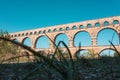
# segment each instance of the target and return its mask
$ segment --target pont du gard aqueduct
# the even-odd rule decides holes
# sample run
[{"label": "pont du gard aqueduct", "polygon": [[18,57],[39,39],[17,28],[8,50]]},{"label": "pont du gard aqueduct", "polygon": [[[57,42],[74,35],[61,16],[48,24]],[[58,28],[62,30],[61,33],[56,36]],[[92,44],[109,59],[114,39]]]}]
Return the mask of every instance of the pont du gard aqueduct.
[{"label": "pont du gard aqueduct", "polygon": [[[99,33],[100,32],[105,29],[111,29],[117,32],[118,36],[120,36],[120,16],[113,16],[115,17],[111,17],[98,19],[85,21],[72,23],[59,25],[47,27],[45,28],[41,28],[29,30],[23,31],[12,33],[10,34],[12,39],[14,40],[17,39],[20,43],[24,44],[23,43],[26,38],[30,38],[31,40],[31,44],[32,42],[31,48],[37,51],[43,51],[51,53],[53,53],[55,50],[54,44],[50,41],[49,40],[50,44],[50,47],[48,48],[36,48],[36,44],[38,39],[39,38],[43,36],[47,36],[46,35],[53,41],[55,41],[56,37],[61,34],[66,34],[68,37],[69,42],[68,46],[73,56],[74,54],[75,56],[76,51],[79,50],[79,47],[74,45],[74,40],[75,36],[78,32],[82,32],[84,31],[89,33],[91,38],[92,45],[90,46],[81,46],[81,49],[84,50],[93,50],[96,55],[96,56],[102,51],[107,49],[111,49],[113,50],[115,49],[111,46],[110,48],[110,45],[100,46],[97,44],[97,37]],[[115,45],[115,47],[119,50],[120,45]],[[108,35],[111,36],[113,35]]]}]

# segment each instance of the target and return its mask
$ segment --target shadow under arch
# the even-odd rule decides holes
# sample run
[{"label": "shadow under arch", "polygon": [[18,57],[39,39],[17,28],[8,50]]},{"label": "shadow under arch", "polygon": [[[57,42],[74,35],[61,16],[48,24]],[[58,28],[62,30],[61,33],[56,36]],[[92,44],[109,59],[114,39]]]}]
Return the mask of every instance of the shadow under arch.
[{"label": "shadow under arch", "polygon": [[42,36],[37,37],[34,44],[34,48],[50,48],[50,41],[48,37],[44,35],[40,35]]},{"label": "shadow under arch", "polygon": [[102,50],[101,50],[98,55],[100,56],[98,57],[103,57],[104,56],[108,57],[109,56],[110,57],[114,57],[115,55],[116,54],[117,54],[115,50],[116,49],[110,48],[106,48]]},{"label": "shadow under arch", "polygon": [[100,46],[110,45],[109,41],[110,41],[114,44],[117,45],[119,42],[119,35],[117,31],[118,30],[116,30],[112,28],[104,28],[100,30],[99,30],[96,37],[97,41],[97,45]]},{"label": "shadow under arch", "polygon": [[[58,45],[59,41],[63,41],[68,47],[69,43],[69,39],[67,34],[64,33],[60,33],[56,35],[54,39],[55,44]],[[60,47],[64,47],[63,44],[60,44]]]},{"label": "shadow under arch", "polygon": [[[88,32],[84,30],[83,31],[79,31],[75,34],[73,38],[73,42],[74,46],[91,46],[92,45],[92,41],[91,34]],[[79,45],[80,44],[82,45]]]},{"label": "shadow under arch", "polygon": [[32,46],[32,42],[30,38],[29,37],[25,37],[22,41],[22,44],[30,47]]}]

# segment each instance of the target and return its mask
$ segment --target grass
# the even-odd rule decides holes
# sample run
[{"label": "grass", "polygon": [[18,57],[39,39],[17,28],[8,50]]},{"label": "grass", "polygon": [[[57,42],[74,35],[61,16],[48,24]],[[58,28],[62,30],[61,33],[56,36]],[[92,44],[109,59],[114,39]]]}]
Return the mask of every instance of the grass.
[{"label": "grass", "polygon": [[[105,58],[95,59],[79,59],[78,61],[74,61],[75,65],[76,70],[77,68],[77,74],[79,75],[75,75],[75,77],[78,76],[78,80],[97,80],[95,79],[100,80],[109,80],[113,79],[115,80],[120,79],[120,74],[119,76],[120,71],[120,67],[119,69],[120,63],[120,59],[119,57],[113,58],[103,57]],[[0,68],[2,69],[1,72],[2,72],[1,75],[3,75],[8,78],[9,77],[13,79],[13,78],[21,80],[23,80],[24,77],[24,80],[64,80],[66,79],[62,78],[61,74],[53,68],[49,66],[48,65],[48,64],[41,62],[36,62],[32,63],[13,63],[12,65],[10,64],[5,64],[1,65],[5,67]],[[4,74],[3,72],[8,72]],[[87,63],[84,62],[88,61],[87,62]],[[8,73],[10,74],[7,74]]]},{"label": "grass", "polygon": [[[60,54],[60,51],[57,45],[56,49],[54,54],[55,56],[56,51],[58,51],[60,55],[60,61],[56,58],[53,56],[51,59],[46,57],[47,56],[44,56],[33,50],[29,47],[26,46],[19,43],[3,37],[0,37],[0,39],[3,39],[1,40],[7,41],[20,46],[25,49],[32,53],[34,53],[32,54],[36,57],[36,61],[39,62],[40,62],[42,58],[43,62],[47,64],[47,66],[50,66],[48,67],[53,68],[53,70],[57,71],[61,76],[62,79],[67,80],[74,80],[77,78],[73,75],[76,73],[74,66],[74,62],[72,58],[71,54],[68,48],[64,42],[60,41],[59,44],[61,43],[67,48],[69,56],[69,60],[66,60],[62,54],[61,52]],[[22,78],[22,80],[26,80],[29,76],[29,75],[33,74],[31,73],[32,72],[28,73],[28,75]],[[39,68],[38,66],[37,69]]]},{"label": "grass", "polygon": [[[108,80],[112,79],[115,80],[120,79],[120,76],[118,75],[120,72],[119,65],[120,67],[120,60],[119,56],[114,58],[107,57],[103,57],[96,59],[92,59],[80,58],[76,57],[76,59],[73,59],[73,58],[68,47],[67,46],[63,41],[60,41],[58,44],[58,46],[57,47],[53,41],[52,41],[56,48],[55,49],[54,55],[50,58],[49,56],[45,56],[41,54],[40,54],[34,50],[27,46],[21,44],[21,43],[13,41],[8,38],[4,37],[4,35],[3,34],[0,38],[2,40],[21,47],[22,48],[32,53],[32,55],[30,55],[34,57],[34,61],[33,59],[32,62],[28,60],[28,62],[24,63],[19,63],[19,58],[22,57],[27,56],[25,55],[18,55],[8,59],[7,60],[5,59],[2,60],[0,66],[0,78],[6,79],[5,78],[13,80],[97,80],[95,79],[102,80]],[[63,44],[65,48],[66,48],[68,53],[65,54],[67,54],[67,58],[62,54],[60,48],[59,50],[59,45],[61,44]],[[115,49],[118,54],[119,54],[118,50],[117,50],[112,42],[110,42],[111,44]],[[79,47],[79,51],[81,51],[81,47]],[[6,63],[4,63],[4,61],[9,61]],[[13,62],[16,61],[16,63],[10,63]]]}]

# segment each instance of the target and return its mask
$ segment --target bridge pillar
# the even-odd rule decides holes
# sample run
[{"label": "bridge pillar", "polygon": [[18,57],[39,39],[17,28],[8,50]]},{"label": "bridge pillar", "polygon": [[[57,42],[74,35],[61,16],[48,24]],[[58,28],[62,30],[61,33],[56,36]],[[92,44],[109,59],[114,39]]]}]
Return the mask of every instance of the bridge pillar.
[{"label": "bridge pillar", "polygon": [[91,54],[93,54],[93,58],[99,58],[99,53],[100,49],[96,47],[93,47],[92,51],[93,49],[93,53]]},{"label": "bridge pillar", "polygon": [[54,49],[55,47],[54,43],[50,41],[50,49]]},{"label": "bridge pillar", "polygon": [[18,42],[22,43],[23,39],[24,38],[17,38],[18,40]]},{"label": "bridge pillar", "polygon": [[50,49],[52,49],[50,50],[55,49],[55,43],[54,45],[55,41],[54,40],[55,34],[54,33],[52,34],[46,34],[49,39],[50,45]]},{"label": "bridge pillar", "polygon": [[73,32],[69,33],[71,32],[66,32],[67,36],[68,34],[69,43],[68,47],[71,48],[75,47],[74,46],[74,36],[76,32],[75,31]]},{"label": "bridge pillar", "polygon": [[32,43],[31,48],[35,50],[36,44],[35,45],[36,40],[36,36],[34,35],[35,36],[30,36],[31,42]]},{"label": "bridge pillar", "polygon": [[97,46],[97,38],[95,37],[96,38],[92,38],[92,45],[93,47]]},{"label": "bridge pillar", "polygon": [[69,40],[69,47],[74,47],[73,42],[73,40]]},{"label": "bridge pillar", "polygon": [[35,43],[33,39],[32,42],[31,48],[34,49],[35,49]]}]

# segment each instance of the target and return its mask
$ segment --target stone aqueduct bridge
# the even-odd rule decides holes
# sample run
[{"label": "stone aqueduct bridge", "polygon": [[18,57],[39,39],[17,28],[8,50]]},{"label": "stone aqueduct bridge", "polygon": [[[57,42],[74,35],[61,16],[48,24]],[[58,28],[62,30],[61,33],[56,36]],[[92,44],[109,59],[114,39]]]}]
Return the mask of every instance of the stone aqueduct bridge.
[{"label": "stone aqueduct bridge", "polygon": [[[89,33],[91,37],[92,41],[92,46],[82,46],[81,49],[86,49],[93,50],[96,55],[96,56],[102,51],[106,49],[114,49],[113,47],[107,46],[98,46],[97,43],[97,37],[100,31],[104,29],[109,28],[115,30],[118,34],[120,37],[120,16],[114,16],[116,17],[103,18],[94,20],[90,20],[81,22],[72,23],[68,24],[64,24],[60,25],[52,26],[44,28],[40,28],[36,29],[23,31],[19,32],[13,33],[10,34],[12,38],[12,39],[16,39],[20,42],[23,43],[25,39],[29,37],[31,39],[32,43],[32,44],[31,48],[35,49],[37,51],[43,50],[48,51],[51,53],[53,53],[55,49],[54,50],[54,46],[52,42],[50,40],[50,48],[48,49],[39,49],[35,48],[36,42],[39,37],[44,36],[46,35],[43,33],[46,33],[49,37],[51,40],[55,41],[56,37],[60,34],[64,34],[63,33],[67,35],[69,40],[69,44],[68,46],[73,56],[78,49],[78,47],[75,47],[74,44],[74,38],[77,33],[83,31],[85,31]],[[117,50],[119,47],[119,45],[116,45]],[[111,34],[110,36],[112,36]],[[116,22],[118,23],[115,23]]]}]

